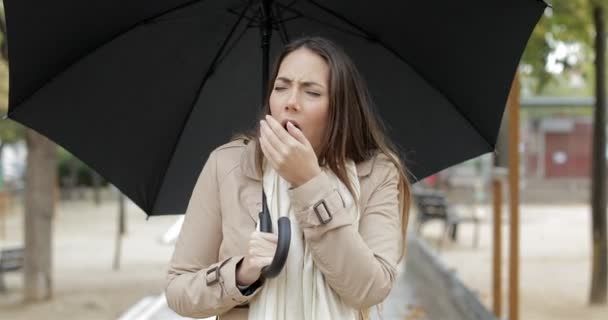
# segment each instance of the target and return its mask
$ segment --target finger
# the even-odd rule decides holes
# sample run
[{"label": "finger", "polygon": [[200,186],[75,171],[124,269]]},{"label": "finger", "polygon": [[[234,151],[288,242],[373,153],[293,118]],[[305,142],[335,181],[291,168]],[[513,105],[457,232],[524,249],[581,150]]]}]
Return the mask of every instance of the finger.
[{"label": "finger", "polygon": [[276,251],[277,245],[269,242],[261,243],[253,242],[249,250],[250,255],[255,256],[261,256],[265,257],[274,256],[274,255]]},{"label": "finger", "polygon": [[273,243],[277,243],[278,241],[278,236],[275,234],[274,233],[258,232],[258,236],[262,239],[269,242]]},{"label": "finger", "polygon": [[260,237],[261,238],[256,238],[251,240],[249,245],[252,252],[263,253],[265,253],[262,255],[272,255],[276,251],[277,243],[272,241],[270,241]]},{"label": "finger", "polygon": [[276,234],[260,232],[257,232],[251,239],[253,245],[260,246],[275,246],[278,242],[278,238]]},{"label": "finger", "polygon": [[259,248],[257,247],[251,248],[250,253],[251,256],[260,257],[270,257],[270,258],[274,257],[276,250],[276,245],[275,247]]},{"label": "finger", "polygon": [[294,125],[289,121],[287,125],[288,133],[289,133],[299,142],[306,146],[310,146],[310,144],[308,140],[301,130]]},{"label": "finger", "polygon": [[282,161],[283,158],[281,154],[269,143],[268,142],[265,137],[260,137],[260,145],[266,157],[271,164],[273,168],[277,169],[278,167],[278,163]]},{"label": "finger", "polygon": [[280,141],[285,144],[289,144],[294,142],[294,138],[292,137],[291,136],[275,118],[269,115],[266,115],[266,122],[271,130],[272,130]]},{"label": "finger", "polygon": [[268,146],[268,144],[265,139],[264,137],[260,137],[259,142],[260,142],[260,146],[265,158],[270,164],[273,168],[276,168],[277,167],[275,162],[270,151],[267,150]]},{"label": "finger", "polygon": [[251,257],[251,264],[257,268],[261,269],[263,267],[270,265],[272,261],[272,258],[268,257]]},{"label": "finger", "polygon": [[277,135],[270,127],[268,121],[263,121],[261,124],[261,132],[266,140],[278,153],[283,154],[287,150],[285,150],[287,146],[286,145]]},{"label": "finger", "polygon": [[261,268],[267,266],[269,266],[272,262],[273,258],[271,257],[263,257],[258,260],[258,266]]},{"label": "finger", "polygon": [[269,151],[267,150],[268,146],[268,144],[267,142],[264,134],[262,134],[259,138],[260,146],[263,153],[266,158],[270,161],[273,159],[270,159],[271,155]]}]

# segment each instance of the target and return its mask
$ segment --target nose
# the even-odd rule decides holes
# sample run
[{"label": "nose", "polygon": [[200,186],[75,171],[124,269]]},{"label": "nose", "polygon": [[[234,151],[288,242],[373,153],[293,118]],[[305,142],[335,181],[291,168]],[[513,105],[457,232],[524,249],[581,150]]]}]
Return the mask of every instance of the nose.
[{"label": "nose", "polygon": [[293,91],[292,91],[287,100],[285,106],[285,110],[287,111],[290,109],[294,111],[299,111],[300,109],[297,99],[297,91],[295,90]]}]

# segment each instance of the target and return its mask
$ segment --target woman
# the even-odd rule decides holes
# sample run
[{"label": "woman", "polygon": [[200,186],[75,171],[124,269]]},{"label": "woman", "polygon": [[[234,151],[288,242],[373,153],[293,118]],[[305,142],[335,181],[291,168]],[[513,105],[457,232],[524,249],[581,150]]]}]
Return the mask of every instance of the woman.
[{"label": "woman", "polygon": [[[396,278],[396,266],[403,256],[410,201],[410,189],[405,169],[371,109],[370,98],[361,76],[348,56],[338,47],[326,39],[315,37],[299,39],[287,45],[275,63],[263,116],[253,133],[242,136],[218,148],[211,153],[195,186],[169,268],[166,295],[169,306],[179,314],[197,319],[217,315],[222,319],[366,319],[370,307],[383,301],[389,293]],[[291,248],[284,268],[278,277],[264,280],[260,277],[262,268],[270,264],[274,255],[277,239],[275,234],[258,232],[257,220],[261,207],[262,183],[275,227],[278,216],[286,215],[291,218],[292,230]]]}]

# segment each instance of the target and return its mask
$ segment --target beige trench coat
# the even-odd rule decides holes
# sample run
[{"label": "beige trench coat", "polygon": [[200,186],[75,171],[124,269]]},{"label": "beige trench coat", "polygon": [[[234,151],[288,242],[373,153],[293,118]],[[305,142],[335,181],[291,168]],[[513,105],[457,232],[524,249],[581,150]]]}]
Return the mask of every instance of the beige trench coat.
[{"label": "beige trench coat", "polygon": [[[197,181],[186,212],[184,223],[169,266],[165,291],[168,304],[178,314],[194,318],[204,318],[219,314],[219,319],[247,319],[248,302],[259,292],[259,288],[247,297],[236,287],[235,272],[237,263],[242,260],[247,251],[250,234],[254,231],[261,207],[261,174],[255,164],[255,143],[244,140],[236,140],[219,147],[211,153]],[[382,302],[389,293],[396,278],[396,266],[403,255],[403,238],[398,201],[398,174],[395,167],[384,154],[357,164],[361,193],[360,203],[362,208],[358,231],[352,224],[356,218],[346,215],[340,195],[332,187],[326,174],[322,173],[301,186],[290,190],[289,194],[298,222],[303,230],[306,243],[312,250],[314,261],[324,275],[327,282],[346,303],[357,309],[363,309]],[[321,205],[316,208],[323,220],[333,217],[328,223],[322,224],[313,207],[321,200],[325,200],[327,210]]]}]

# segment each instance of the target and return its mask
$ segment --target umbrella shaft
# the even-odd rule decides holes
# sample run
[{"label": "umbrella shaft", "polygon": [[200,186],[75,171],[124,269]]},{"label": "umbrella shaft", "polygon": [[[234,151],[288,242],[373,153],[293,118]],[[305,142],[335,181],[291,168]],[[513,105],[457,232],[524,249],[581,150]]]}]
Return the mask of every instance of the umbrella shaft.
[{"label": "umbrella shaft", "polygon": [[268,87],[268,82],[269,56],[270,42],[272,34],[272,13],[271,6],[272,0],[262,0],[261,3],[262,18],[262,22],[260,26],[262,49],[262,93],[261,97],[262,101],[261,107],[264,108],[265,101],[265,97],[267,93]]},{"label": "umbrella shaft", "polygon": [[[261,107],[264,111],[265,99],[268,89],[268,78],[270,41],[272,33],[272,20],[271,6],[272,0],[262,0],[261,4],[262,18],[262,22],[260,26],[262,49],[262,84],[261,101],[262,99]],[[267,206],[267,202],[265,193],[262,189],[262,211],[260,214],[260,228],[262,232],[272,232],[272,226],[270,218],[270,214]]]}]

